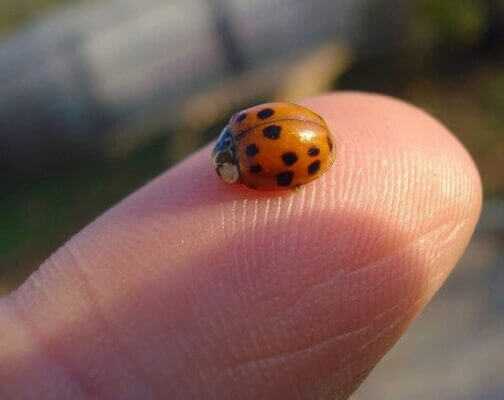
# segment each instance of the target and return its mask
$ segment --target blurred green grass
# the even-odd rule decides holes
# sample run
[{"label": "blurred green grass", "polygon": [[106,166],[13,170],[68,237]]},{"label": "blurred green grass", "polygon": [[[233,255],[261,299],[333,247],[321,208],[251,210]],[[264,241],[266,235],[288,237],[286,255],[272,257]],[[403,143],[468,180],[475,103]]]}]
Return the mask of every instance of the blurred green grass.
[{"label": "blurred green grass", "polygon": [[171,162],[166,152],[169,136],[161,136],[122,158],[107,159],[98,158],[69,169],[63,168],[59,171],[53,171],[45,177],[18,185],[14,183],[7,187],[3,186],[0,192],[0,294],[5,293],[23,281],[30,272],[40,264],[44,258],[92,219],[166,168]]},{"label": "blurred green grass", "polygon": [[69,3],[74,0],[15,0],[13,1],[5,0],[0,2],[0,38],[22,23],[39,14],[50,9],[51,8],[64,3]]}]

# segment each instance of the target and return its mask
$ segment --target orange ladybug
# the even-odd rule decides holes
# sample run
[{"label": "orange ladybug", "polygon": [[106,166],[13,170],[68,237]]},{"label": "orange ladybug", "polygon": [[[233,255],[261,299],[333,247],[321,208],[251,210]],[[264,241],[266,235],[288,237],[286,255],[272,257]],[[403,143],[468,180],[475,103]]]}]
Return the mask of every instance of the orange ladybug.
[{"label": "orange ladybug", "polygon": [[253,189],[264,190],[283,190],[300,186],[318,178],[330,168],[334,159],[333,139],[328,127],[322,118],[307,108],[295,104],[278,102],[262,104],[239,112],[232,116],[228,124],[220,134],[212,154],[213,163],[217,173],[225,183],[242,183]]}]

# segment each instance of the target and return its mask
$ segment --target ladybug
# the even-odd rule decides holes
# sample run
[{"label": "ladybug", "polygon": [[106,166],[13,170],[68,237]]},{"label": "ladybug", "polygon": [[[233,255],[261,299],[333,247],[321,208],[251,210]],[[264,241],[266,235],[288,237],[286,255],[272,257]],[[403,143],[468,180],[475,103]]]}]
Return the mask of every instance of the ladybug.
[{"label": "ladybug", "polygon": [[242,183],[253,189],[273,191],[294,188],[307,183],[319,177],[329,169],[334,159],[333,139],[328,127],[321,117],[308,109],[295,104],[279,102],[262,104],[239,112],[232,116],[228,124],[222,131],[212,152],[212,160],[217,173],[225,183]]}]

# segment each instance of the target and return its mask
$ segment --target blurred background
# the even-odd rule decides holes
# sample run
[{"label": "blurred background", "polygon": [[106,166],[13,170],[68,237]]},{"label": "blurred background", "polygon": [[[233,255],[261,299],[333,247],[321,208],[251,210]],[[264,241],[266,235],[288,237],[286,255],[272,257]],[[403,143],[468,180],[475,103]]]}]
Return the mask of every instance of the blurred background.
[{"label": "blurred background", "polygon": [[110,206],[197,148],[215,138],[231,113],[243,107],[274,100],[290,100],[330,90],[366,90],[397,96],[426,109],[455,132],[475,158],[483,179],[485,195],[484,214],[467,252],[453,275],[406,335],[352,398],[357,399],[504,399],[504,155],[504,0],[393,0],[111,0],[107,1],[47,0],[0,1],[0,296],[17,287],[52,251]]}]

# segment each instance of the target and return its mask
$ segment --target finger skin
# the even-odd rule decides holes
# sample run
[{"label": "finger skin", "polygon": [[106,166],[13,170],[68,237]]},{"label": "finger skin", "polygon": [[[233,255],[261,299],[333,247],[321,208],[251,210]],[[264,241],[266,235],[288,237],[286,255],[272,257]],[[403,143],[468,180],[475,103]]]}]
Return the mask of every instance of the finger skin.
[{"label": "finger skin", "polygon": [[439,122],[412,106],[387,97],[358,93],[328,94],[300,102],[325,118],[335,137],[336,159],[328,174],[294,192],[262,192],[220,182],[210,163],[210,146],[202,149],[114,207],[65,244],[18,290],[0,303],[0,375],[0,398],[147,399],[343,399],[349,396],[439,288],[465,249],[481,210],[481,186],[477,170],[464,148]]}]

